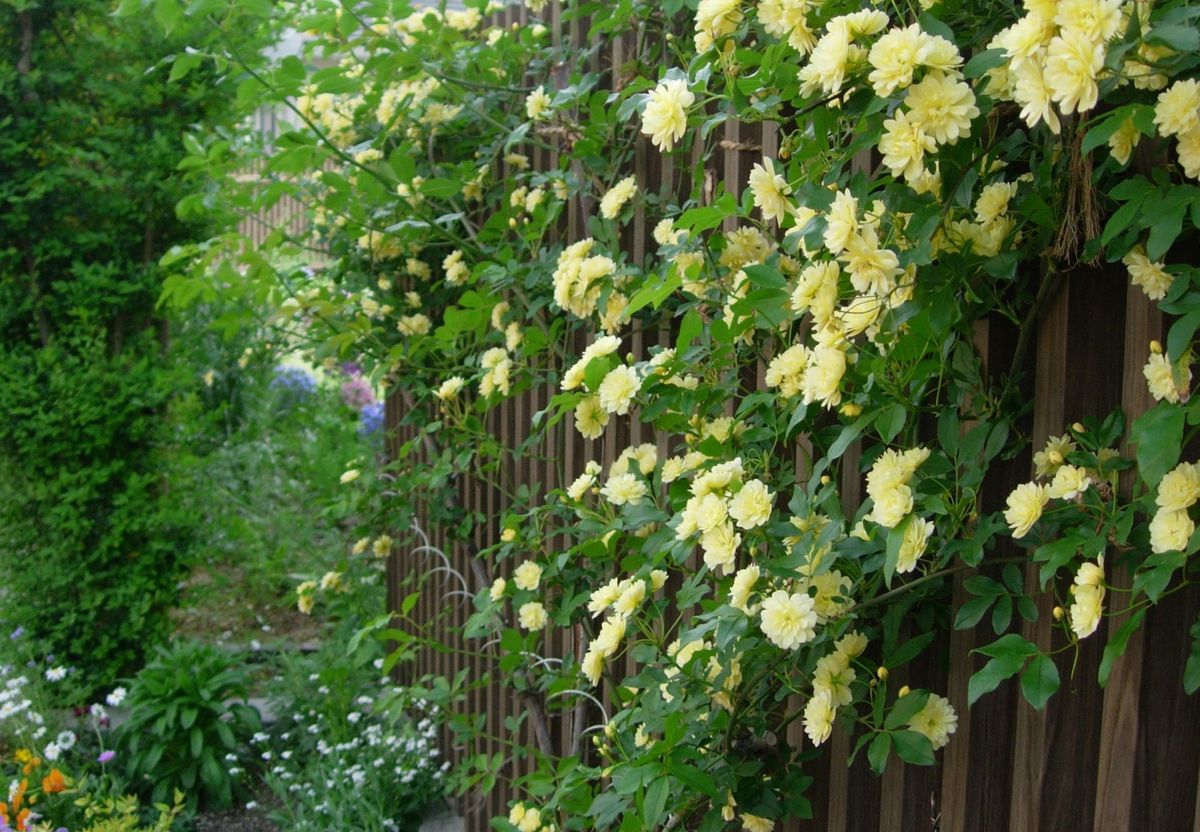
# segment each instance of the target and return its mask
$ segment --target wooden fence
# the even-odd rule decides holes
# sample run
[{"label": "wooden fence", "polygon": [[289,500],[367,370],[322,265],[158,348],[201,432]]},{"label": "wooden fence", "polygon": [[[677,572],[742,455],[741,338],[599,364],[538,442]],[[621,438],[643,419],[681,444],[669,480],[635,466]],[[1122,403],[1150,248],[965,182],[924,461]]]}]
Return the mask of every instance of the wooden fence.
[{"label": "wooden fence", "polygon": [[[971,649],[992,640],[989,630],[948,633],[922,659],[895,672],[896,682],[945,691],[960,714],[958,730],[934,767],[904,766],[894,759],[881,778],[869,772],[864,754],[847,767],[848,737],[839,731],[811,763],[813,820],[787,822],[787,830],[922,832],[1055,831],[1200,830],[1200,698],[1184,696],[1180,679],[1189,648],[1188,630],[1200,611],[1200,590],[1191,587],[1151,610],[1103,691],[1095,683],[1103,645],[1124,619],[1110,617],[1086,643],[1073,671],[1068,652],[1058,657],[1064,687],[1041,714],[1026,704],[1013,682],[966,709],[967,679],[983,662]],[[979,325],[975,341],[990,374],[1007,372],[1016,352],[1021,352],[1032,415],[1023,426],[1034,448],[1075,421],[1122,407],[1131,420],[1151,404],[1141,372],[1150,339],[1165,336],[1163,317],[1118,267],[1079,267],[1065,274],[1040,318],[1031,350],[1018,351],[1016,329],[1000,321]],[[509,459],[498,474],[509,491],[523,484],[538,494],[570,482],[592,458],[607,466],[629,444],[657,442],[661,456],[669,452],[669,441],[630,419],[614,419],[600,440],[582,440],[568,419],[551,429],[537,446]],[[693,171],[686,165],[705,166],[707,177],[740,194],[752,164],[778,151],[775,126],[728,121],[717,156],[682,161],[661,156],[644,138],[636,141],[632,165],[641,186],[651,193],[678,194]],[[460,505],[483,518],[470,546],[452,546],[442,528],[425,529],[477,593],[492,576],[506,574],[509,564],[473,563],[475,553],[495,543],[506,504],[499,491],[470,480],[459,483]],[[533,414],[547,406],[549,391],[534,388],[495,407],[486,418],[489,431],[508,449],[523,444]],[[522,693],[495,681],[471,694],[466,709],[485,718],[489,735],[507,735],[506,721],[521,718]],[[461,632],[471,611],[469,602],[447,609],[454,601],[435,588],[421,597],[413,616],[442,620],[445,640],[464,648]],[[596,721],[591,705],[560,702],[549,710],[549,734],[558,753],[570,754],[577,726]],[[495,671],[491,660],[431,652],[421,655],[413,672],[482,678]],[[1028,452],[992,475],[981,498],[985,511],[1000,509],[1013,485],[1030,478],[1031,460]],[[505,813],[511,796],[503,779],[489,794],[470,796],[462,805],[470,832],[487,829],[490,816]],[[593,69],[618,86],[634,40],[621,36],[593,52]],[[432,562],[397,551],[390,564],[391,603],[398,604],[408,580]],[[587,48],[587,21],[564,22],[556,1],[548,21],[555,42]],[[406,399],[396,392],[386,402],[392,452],[414,434],[403,423]],[[1025,635],[1044,646],[1061,644],[1063,635],[1051,631],[1051,604],[1043,592],[1038,622],[1024,625]],[[622,243],[633,262],[642,262],[647,250],[647,225],[640,213],[625,229]],[[581,631],[556,630],[548,634],[548,655],[580,655],[584,646]],[[854,448],[847,455],[841,489],[850,507],[860,500],[862,481]],[[585,235],[585,207],[573,198],[563,229],[567,242]],[[634,329],[623,345],[641,357],[666,334]],[[558,165],[554,152],[529,150],[533,163],[543,170]],[[526,10],[514,7],[502,15],[505,24],[526,22]],[[516,739],[534,746],[533,726],[525,720]],[[966,598],[961,582],[970,573],[958,575],[953,592],[957,603]],[[528,768],[530,760],[512,761],[509,777]],[[487,740],[479,750],[495,755],[504,749]],[[1037,569],[1026,572],[1027,588],[1035,590]],[[1118,572],[1113,582],[1128,584],[1129,577]]]}]

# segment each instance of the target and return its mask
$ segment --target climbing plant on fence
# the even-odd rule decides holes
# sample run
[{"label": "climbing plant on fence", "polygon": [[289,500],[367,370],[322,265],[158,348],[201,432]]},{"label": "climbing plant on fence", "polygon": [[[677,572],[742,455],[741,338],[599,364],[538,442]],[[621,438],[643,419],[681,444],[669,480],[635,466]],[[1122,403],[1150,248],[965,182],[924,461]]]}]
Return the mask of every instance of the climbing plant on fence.
[{"label": "climbing plant on fence", "polygon": [[[248,158],[228,136],[195,134],[186,166],[226,176],[222,191],[184,199],[181,212],[256,212],[286,194],[311,204],[311,236],[271,235],[263,252],[231,234],[169,253],[168,303],[230,291],[275,300],[275,326],[311,340],[316,355],[367,355],[403,406],[406,435],[389,474],[375,483],[347,477],[391,529],[418,517],[472,547],[478,525],[500,523],[498,542],[473,559],[465,648],[520,693],[524,712],[500,738],[474,713],[458,717],[462,788],[493,785],[511,757],[532,758],[515,784],[522,795],[494,828],[717,828],[732,820],[753,831],[808,812],[806,766],[839,725],[878,773],[895,761],[931,765],[960,719],[943,691],[898,687],[887,678],[952,628],[986,630],[968,704],[1013,678],[1032,707],[1044,708],[1105,616],[1121,615],[1093,681],[1102,686],[1148,608],[1193,583],[1200,473],[1186,451],[1200,416],[1190,398],[1192,345],[1200,314],[1193,253],[1200,213],[1199,5],[1117,1],[882,3],[794,0],[529,4],[501,26],[490,6],[414,10],[399,2],[265,4],[198,2],[187,8],[224,32],[283,21],[309,35],[304,54],[266,63],[229,51],[181,53],[179,74],[207,61],[248,73],[237,94],[243,104],[288,107],[297,126],[263,150],[269,185],[248,187],[233,174]],[[1047,444],[1031,448],[1025,369],[1039,318],[1074,269],[1123,262],[1130,281],[1175,319],[1165,344],[1145,343],[1144,381],[1157,404],[1132,420],[1119,411],[1057,426]],[[561,488],[528,488],[511,471],[550,433],[652,438],[560,472]],[[377,628],[405,661],[433,640],[437,621],[413,616],[421,592],[437,591],[433,569]],[[712,164],[733,121],[775,137],[744,183],[724,180]],[[503,401],[530,391],[541,404],[519,446],[507,448],[488,415]],[[1033,456],[1027,479],[994,508],[980,500],[990,473]],[[273,269],[270,249],[328,251],[333,263],[318,274]],[[974,337],[982,325],[1010,326],[1014,345],[1003,366],[981,360]],[[545,728],[546,712],[584,702],[573,742],[556,754]],[[506,514],[486,517],[459,502],[464,478],[503,492]],[[1054,648],[1027,638],[1019,621],[1038,618],[1040,599],[1062,635]],[[429,689],[450,700],[491,679],[459,676]],[[581,649],[544,656],[549,633],[582,632]],[[604,67],[591,43],[619,40],[626,61]],[[1200,687],[1200,644],[1181,673],[1188,692]],[[965,581],[966,601],[949,604],[949,578],[985,565]],[[166,19],[185,13],[173,0],[150,3]],[[533,722],[533,746],[513,739],[525,718]],[[1113,584],[1114,567],[1131,572],[1132,582]]]}]

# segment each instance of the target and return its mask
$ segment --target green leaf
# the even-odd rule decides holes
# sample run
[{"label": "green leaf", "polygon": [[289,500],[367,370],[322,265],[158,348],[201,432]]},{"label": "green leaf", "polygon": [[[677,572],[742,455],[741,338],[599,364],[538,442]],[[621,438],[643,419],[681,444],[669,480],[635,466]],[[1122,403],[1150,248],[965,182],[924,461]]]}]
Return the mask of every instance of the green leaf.
[{"label": "green leaf", "polygon": [[1020,679],[1021,690],[1027,702],[1037,710],[1041,710],[1050,697],[1057,691],[1060,685],[1060,679],[1058,670],[1052,658],[1044,654],[1040,654],[1032,658],[1021,674]]},{"label": "green leaf", "polygon": [[903,404],[895,403],[885,410],[881,411],[876,419],[876,428],[884,441],[890,443],[903,428],[907,418],[907,409]]},{"label": "green leaf", "polygon": [[1025,656],[1011,655],[1004,655],[990,660],[978,671],[970,677],[968,685],[968,704],[973,705],[981,696],[994,690],[1004,681],[1017,674],[1025,663]]},{"label": "green leaf", "polygon": [[933,765],[935,761],[931,742],[926,736],[914,731],[900,731],[892,734],[892,741],[898,755],[903,761],[916,765]]},{"label": "green leaf", "polygon": [[723,799],[710,776],[691,765],[672,759],[669,765],[670,774],[694,791],[700,792],[718,800]]},{"label": "green leaf", "polygon": [[193,758],[198,758],[203,750],[204,742],[203,733],[199,726],[193,726],[190,732],[189,738],[190,742],[190,753]]},{"label": "green leaf", "polygon": [[1181,200],[1174,204],[1152,223],[1146,245],[1146,253],[1149,258],[1156,261],[1161,260],[1181,233],[1183,220],[1188,206],[1187,202]]},{"label": "green leaf", "polygon": [[644,820],[647,828],[654,828],[664,813],[669,793],[669,778],[664,775],[656,778],[650,783],[647,789],[644,804]]},{"label": "green leaf", "polygon": [[903,543],[905,532],[914,521],[915,514],[909,514],[904,520],[889,532],[883,569],[885,584],[890,588],[897,564],[899,551]]},{"label": "green leaf", "polygon": [[1136,445],[1136,456],[1142,481],[1150,488],[1156,488],[1164,475],[1178,463],[1181,446],[1186,413],[1179,407],[1166,402],[1161,402],[1134,421],[1131,431],[1131,442]]},{"label": "green leaf", "polygon": [[698,313],[695,309],[689,309],[681,321],[676,346],[677,354],[682,354],[703,330],[702,322]]},{"label": "green leaf", "polygon": [[1129,618],[1110,639],[1104,650],[1098,673],[1098,684],[1103,688],[1107,686],[1115,661],[1123,655],[1127,648],[1128,642],[1133,633],[1139,628],[1145,615],[1146,609],[1142,608]]},{"label": "green leaf", "polygon": [[174,82],[184,77],[194,69],[198,67],[203,61],[203,56],[195,52],[186,52],[176,56],[168,77],[168,82]]},{"label": "green leaf", "polygon": [[1013,633],[1003,636],[990,644],[973,651],[992,657],[1001,657],[1014,656],[1023,658],[1038,654],[1040,650],[1036,645],[1018,634]]},{"label": "green leaf", "polygon": [[877,775],[881,775],[885,769],[892,742],[892,735],[888,733],[880,733],[875,736],[868,748],[867,755],[871,768]]},{"label": "green leaf", "polygon": [[972,628],[981,620],[995,601],[997,596],[992,595],[973,598],[962,605],[957,612],[953,629],[960,630]]},{"label": "green leaf", "polygon": [[885,724],[886,729],[893,730],[906,725],[923,709],[928,701],[929,695],[928,691],[914,691],[897,699],[887,717]]},{"label": "green leaf", "polygon": [[937,635],[937,631],[930,631],[910,639],[887,655],[884,660],[884,666],[893,669],[901,666],[915,658],[923,652]]},{"label": "green leaf", "polygon": [[1190,633],[1192,640],[1189,656],[1186,662],[1183,681],[1185,692],[1190,695],[1195,693],[1200,687],[1200,618],[1191,626]]}]

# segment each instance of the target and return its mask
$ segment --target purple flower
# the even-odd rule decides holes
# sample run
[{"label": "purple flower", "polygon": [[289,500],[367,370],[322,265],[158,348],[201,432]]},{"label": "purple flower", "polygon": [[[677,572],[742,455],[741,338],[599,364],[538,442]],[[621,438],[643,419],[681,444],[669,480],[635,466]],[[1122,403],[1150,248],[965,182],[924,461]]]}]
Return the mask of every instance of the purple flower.
[{"label": "purple flower", "polygon": [[115,751],[111,750],[106,750],[101,753],[98,758],[98,762],[102,764],[106,764],[115,758]]},{"label": "purple flower", "polygon": [[358,429],[359,436],[367,436],[377,431],[382,427],[384,419],[384,402],[374,402],[363,407],[360,412],[360,417],[361,423]]},{"label": "purple flower", "polygon": [[375,402],[374,393],[369,382],[361,376],[356,376],[343,383],[340,393],[343,403],[348,407],[358,410]]},{"label": "purple flower", "polygon": [[14,629],[10,635],[10,639],[14,641],[19,639],[23,636],[25,632],[25,628],[23,626],[19,626],[15,629]]}]

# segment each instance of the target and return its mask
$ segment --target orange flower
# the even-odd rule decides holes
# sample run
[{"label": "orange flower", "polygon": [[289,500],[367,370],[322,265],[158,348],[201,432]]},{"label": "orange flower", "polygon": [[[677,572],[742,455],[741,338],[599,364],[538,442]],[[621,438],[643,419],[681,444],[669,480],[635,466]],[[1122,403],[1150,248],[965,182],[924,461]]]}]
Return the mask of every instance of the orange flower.
[{"label": "orange flower", "polygon": [[27,761],[23,767],[23,773],[28,774],[41,765],[42,761],[40,757],[33,756]]},{"label": "orange flower", "polygon": [[49,774],[42,779],[42,790],[44,794],[54,794],[64,791],[67,787],[67,780],[61,771],[56,768],[52,768]]}]

